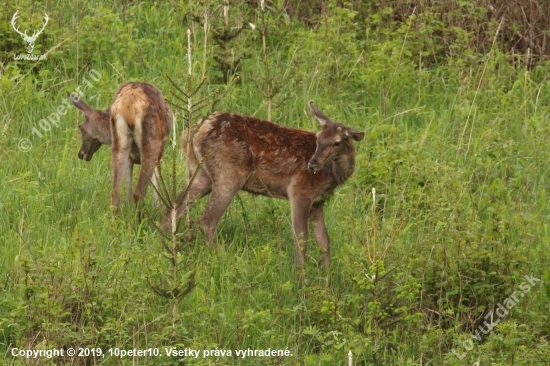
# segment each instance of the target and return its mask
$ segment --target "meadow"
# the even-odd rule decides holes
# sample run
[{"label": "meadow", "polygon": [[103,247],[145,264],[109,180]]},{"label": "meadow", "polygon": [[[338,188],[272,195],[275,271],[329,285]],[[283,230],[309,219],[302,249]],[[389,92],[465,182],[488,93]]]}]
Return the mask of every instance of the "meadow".
[{"label": "meadow", "polygon": [[[0,365],[474,365],[550,365],[550,254],[550,204],[550,63],[530,52],[513,52],[499,44],[507,28],[498,20],[489,20],[476,1],[459,1],[464,17],[484,25],[476,29],[445,24],[425,7],[401,19],[390,6],[365,15],[362,1],[303,1],[291,8],[288,2],[212,1],[17,1],[0,5]],[[213,108],[256,117],[315,132],[320,128],[306,105],[310,99],[331,118],[367,133],[357,144],[356,173],[325,203],[325,219],[332,247],[330,272],[322,269],[320,248],[310,239],[304,281],[298,281],[288,202],[239,192],[218,225],[218,250],[211,250],[194,223],[206,204],[204,199],[191,209],[191,225],[182,225],[178,237],[166,239],[156,228],[162,217],[162,208],[154,209],[149,188],[143,217],[129,204],[116,216],[110,206],[112,179],[109,147],[102,147],[89,163],[79,159],[81,113],[68,102],[68,94],[80,90],[83,100],[95,108],[106,109],[119,86],[126,81],[146,81],[157,86],[172,103],[177,128],[166,147],[162,171],[171,196],[185,186],[185,162],[178,139],[185,123],[195,124]],[[34,54],[47,56],[41,61],[14,60],[14,55],[26,54],[25,44],[9,23],[17,10],[21,30],[39,28],[46,12],[50,20],[34,46]],[[64,350],[64,356],[26,358],[12,350]],[[473,48],[471,39],[486,39],[485,48]],[[79,356],[67,355],[67,349],[87,349]],[[191,95],[192,114],[181,91]],[[130,350],[150,350],[140,355],[124,354]]]}]

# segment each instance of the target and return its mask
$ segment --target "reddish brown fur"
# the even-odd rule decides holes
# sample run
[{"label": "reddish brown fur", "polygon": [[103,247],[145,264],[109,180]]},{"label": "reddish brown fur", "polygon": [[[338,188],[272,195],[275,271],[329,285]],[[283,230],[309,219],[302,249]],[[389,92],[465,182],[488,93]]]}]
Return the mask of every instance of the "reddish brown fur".
[{"label": "reddish brown fur", "polygon": [[79,158],[88,161],[102,144],[112,145],[111,160],[114,176],[114,182],[112,194],[112,204],[118,208],[120,201],[120,188],[122,179],[126,179],[127,196],[130,201],[132,185],[132,169],[134,164],[141,164],[140,174],[136,188],[133,195],[136,203],[143,201],[150,179],[155,183],[155,175],[154,171],[163,154],[165,144],[172,125],[172,114],[161,92],[153,85],[146,83],[131,82],[122,85],[114,97],[109,109],[102,111],[92,109],[80,100],[73,99],[75,106],[83,112],[86,118],[85,122],[79,126],[82,134],[83,143],[79,153]]},{"label": "reddish brown fur", "polygon": [[[330,248],[323,217],[323,202],[337,186],[347,180],[354,170],[355,152],[352,140],[360,141],[365,134],[331,120],[310,104],[313,113],[321,121],[322,129],[319,134],[285,127],[251,117],[227,113],[214,114],[204,122],[193,137],[191,146],[187,146],[187,130],[182,135],[183,147],[188,156],[188,171],[195,171],[200,160],[204,158],[203,165],[190,189],[188,201],[192,201],[211,193],[208,205],[199,222],[209,242],[214,243],[216,226],[235,194],[241,189],[256,194],[290,200],[293,228],[297,250],[297,266],[304,266],[308,219],[314,224],[313,233],[316,240],[323,249],[323,264],[328,268],[330,259]],[[172,216],[167,210],[163,222],[163,228],[168,231]],[[178,208],[177,217],[181,216],[185,208],[186,203]]]}]

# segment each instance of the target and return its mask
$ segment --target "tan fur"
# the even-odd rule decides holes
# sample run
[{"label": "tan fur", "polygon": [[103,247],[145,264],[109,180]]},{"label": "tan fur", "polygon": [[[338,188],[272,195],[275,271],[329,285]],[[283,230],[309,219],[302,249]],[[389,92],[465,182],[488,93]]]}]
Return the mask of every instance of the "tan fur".
[{"label": "tan fur", "polygon": [[138,121],[145,116],[147,109],[151,102],[144,92],[142,88],[132,88],[129,86],[121,88],[111,106],[111,113],[114,118],[120,117],[124,119],[131,130],[136,126],[136,118]]},{"label": "tan fur", "polygon": [[[317,135],[311,132],[288,128],[250,117],[226,113],[214,114],[204,121],[192,139],[193,150],[187,147],[187,130],[182,137],[182,144],[188,157],[188,171],[194,171],[204,156],[204,162],[190,188],[188,199],[177,209],[177,217],[181,216],[189,203],[210,193],[209,203],[199,221],[209,243],[216,244],[215,232],[219,221],[235,194],[240,190],[272,197],[289,199],[291,207],[292,224],[297,252],[296,261],[298,268],[304,265],[309,221],[314,225],[313,233],[317,242],[323,249],[323,265],[328,268],[330,261],[330,247],[323,216],[323,204],[326,198],[332,194],[335,188],[349,178],[353,172],[355,164],[355,152],[353,140],[360,141],[364,134],[342,124],[332,121],[310,103],[311,111],[320,121],[322,129]],[[165,231],[170,228],[171,212],[166,210],[162,226]],[[177,199],[183,199],[184,190]]]},{"label": "tan fur", "polygon": [[[79,153],[81,159],[88,161],[102,144],[111,145],[111,161],[114,177],[114,181],[112,193],[112,203],[117,209],[120,203],[120,190],[122,179],[126,181],[127,200],[131,200],[132,194],[132,170],[134,164],[141,164],[140,174],[136,188],[133,194],[134,201],[138,203],[142,201],[146,193],[147,187],[151,179],[155,183],[158,172],[158,163],[162,157],[165,144],[172,126],[172,114],[161,92],[153,85],[146,83],[131,82],[122,85],[116,94],[109,109],[102,111],[94,110],[80,100],[73,99],[75,106],[83,112],[86,118],[85,122],[79,126],[82,134],[83,143]],[[159,201],[155,191],[155,201]]]}]

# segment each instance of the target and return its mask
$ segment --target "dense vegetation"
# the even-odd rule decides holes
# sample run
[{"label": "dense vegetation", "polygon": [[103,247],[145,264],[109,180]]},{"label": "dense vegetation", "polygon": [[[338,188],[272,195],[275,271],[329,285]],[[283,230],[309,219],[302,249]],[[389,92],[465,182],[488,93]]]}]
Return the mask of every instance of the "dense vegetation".
[{"label": "dense vegetation", "polygon": [[[132,364],[255,365],[473,365],[543,365],[550,361],[550,281],[549,256],[550,125],[549,2],[533,0],[456,0],[338,1],[334,0],[274,1],[212,1],[20,1],[0,3],[0,364],[128,365]],[[157,85],[174,104],[178,135],[188,114],[182,93],[199,89],[190,101],[220,99],[216,108],[272,120],[284,125],[316,131],[318,126],[306,107],[310,99],[330,117],[366,132],[366,139],[358,143],[356,174],[326,203],[325,215],[333,250],[331,271],[326,273],[319,262],[320,252],[313,242],[309,245],[305,282],[297,281],[288,202],[239,193],[219,225],[219,250],[211,251],[193,225],[173,246],[155,228],[163,213],[147,203],[148,220],[129,205],[116,217],[109,206],[112,177],[108,148],[103,147],[88,164],[76,158],[81,139],[76,127],[83,118],[75,108],[59,109],[79,86],[87,103],[106,109],[120,83],[141,79]],[[67,348],[100,348],[105,356],[26,359],[12,356],[12,350]],[[38,62],[13,59],[26,51],[24,41],[9,24],[18,10],[20,30],[40,28],[44,11],[50,19],[32,52],[48,57]],[[167,148],[163,166],[168,186],[172,181],[170,165],[174,158],[178,191],[185,185],[184,160],[177,142]],[[158,348],[163,357],[116,357],[107,351]],[[280,356],[238,356],[236,350],[268,350],[289,351]],[[201,350],[198,358],[165,355],[165,348]],[[210,108],[194,109],[190,122],[194,123]],[[204,206],[203,201],[190,211],[195,219]]]}]

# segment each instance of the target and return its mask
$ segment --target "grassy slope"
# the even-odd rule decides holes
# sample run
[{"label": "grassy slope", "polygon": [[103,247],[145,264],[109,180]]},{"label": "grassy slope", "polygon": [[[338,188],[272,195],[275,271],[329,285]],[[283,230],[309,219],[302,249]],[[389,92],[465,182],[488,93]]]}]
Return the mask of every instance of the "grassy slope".
[{"label": "grassy slope", "polygon": [[[472,64],[453,63],[433,69],[422,69],[400,52],[400,41],[372,47],[363,57],[352,41],[344,39],[332,43],[326,39],[337,32],[334,23],[316,33],[297,29],[285,44],[300,44],[300,59],[292,68],[292,81],[283,88],[289,99],[274,113],[279,123],[314,130],[317,123],[307,114],[305,101],[312,99],[330,116],[368,132],[365,141],[358,143],[357,172],[327,204],[326,218],[333,249],[333,267],[329,277],[320,269],[318,249],[310,245],[305,289],[296,282],[288,203],[240,193],[218,228],[222,244],[217,252],[210,251],[198,238],[181,253],[187,269],[196,271],[197,287],[181,302],[177,336],[172,336],[170,303],[154,294],[146,281],[159,282],[169,274],[158,234],[146,223],[138,223],[130,207],[115,218],[109,209],[111,178],[108,149],[103,147],[89,164],[76,159],[80,141],[76,127],[81,117],[73,107],[43,139],[32,135],[32,128],[49,115],[78,84],[91,66],[102,74],[101,80],[93,83],[94,106],[106,106],[122,81],[143,79],[155,83],[168,95],[166,72],[185,81],[186,50],[181,8],[137,6],[126,10],[126,24],[120,12],[90,4],[75,21],[66,7],[52,5],[50,12],[65,20],[50,24],[53,45],[72,34],[63,24],[78,28],[79,36],[58,49],[42,68],[28,71],[28,64],[7,64],[0,82],[1,143],[0,148],[0,279],[0,349],[7,350],[9,343],[24,347],[83,346],[133,348],[172,346],[200,349],[290,349],[293,358],[270,359],[271,364],[344,364],[348,350],[369,363],[396,364],[440,363],[459,364],[448,347],[463,351],[461,343],[474,329],[471,319],[484,315],[478,306],[490,307],[514,291],[525,273],[548,279],[548,158],[549,147],[547,67],[527,73],[509,68],[496,51]],[[490,341],[475,347],[467,357],[506,364],[538,364],[548,358],[548,343],[532,337],[548,334],[547,287],[541,285],[518,304],[509,320]],[[259,52],[244,62],[242,83],[230,92],[220,109],[265,117],[265,105],[253,79],[261,85],[262,65]],[[378,253],[404,221],[383,262],[390,276],[374,285],[363,280],[372,269],[365,255],[366,235],[372,239],[372,186],[377,190]],[[273,38],[273,57],[285,62],[290,51]],[[198,359],[195,364],[236,364],[235,358]],[[258,40],[248,32],[241,41],[257,51]],[[17,148],[21,138],[29,138],[34,146],[26,153]],[[199,30],[194,60],[202,59]],[[387,311],[391,307],[405,306],[403,313]],[[249,358],[239,364],[256,364],[259,359]],[[196,218],[203,204],[191,212]]]}]

